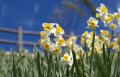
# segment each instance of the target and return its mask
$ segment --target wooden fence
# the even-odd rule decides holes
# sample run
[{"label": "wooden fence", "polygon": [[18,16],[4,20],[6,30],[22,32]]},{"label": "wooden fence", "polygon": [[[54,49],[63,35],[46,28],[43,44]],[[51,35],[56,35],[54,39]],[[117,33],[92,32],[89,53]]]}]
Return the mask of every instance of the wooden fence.
[{"label": "wooden fence", "polygon": [[23,35],[31,35],[40,36],[40,33],[38,32],[34,32],[26,31],[22,30],[22,27],[18,27],[18,29],[16,30],[3,28],[0,28],[0,32],[6,32],[14,34],[16,34],[18,39],[17,41],[8,40],[2,39],[0,39],[0,43],[11,44],[16,44],[18,47],[19,51],[22,51],[23,45],[35,45],[33,44],[38,45],[39,45],[39,43],[31,42],[24,42],[23,39]]},{"label": "wooden fence", "polygon": [[[27,42],[23,41],[23,35],[29,35],[40,36],[40,32],[36,32],[26,31],[22,30],[22,27],[18,27],[18,29],[17,30],[2,28],[0,28],[0,32],[8,32],[9,33],[16,34],[18,39],[16,41],[1,39],[0,37],[0,43],[10,44],[14,44],[18,46],[18,50],[22,52],[23,46],[24,45],[28,46],[26,45],[30,46],[31,44],[33,46],[34,45],[39,46],[39,42]],[[63,35],[64,38],[69,38],[71,36],[75,34],[71,33],[71,35]],[[117,37],[120,37],[120,32],[119,32]],[[77,36],[79,38],[82,36]]]},{"label": "wooden fence", "polygon": [[[16,30],[12,29],[0,28],[0,32],[5,32],[15,34],[17,35],[17,40],[15,41],[11,40],[7,40],[3,39],[0,38],[0,43],[10,44],[14,44],[18,46],[18,50],[21,51],[22,51],[23,47],[23,45],[27,45],[25,46],[29,45],[28,46],[32,45],[33,46],[34,45],[39,46],[39,42],[27,42],[23,41],[23,35],[29,35],[40,36],[40,32],[36,32],[26,31],[22,30],[22,27],[18,27],[18,29]],[[71,35],[65,35],[62,37],[67,38]]]}]

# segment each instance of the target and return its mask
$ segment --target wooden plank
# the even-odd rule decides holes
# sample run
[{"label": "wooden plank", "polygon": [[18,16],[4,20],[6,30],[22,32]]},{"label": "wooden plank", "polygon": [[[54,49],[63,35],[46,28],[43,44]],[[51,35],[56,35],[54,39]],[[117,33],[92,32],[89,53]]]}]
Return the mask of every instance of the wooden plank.
[{"label": "wooden plank", "polygon": [[31,46],[35,45],[40,46],[40,44],[36,42],[23,42],[23,46],[24,45],[28,46],[26,45],[30,46],[33,45]]},{"label": "wooden plank", "polygon": [[19,42],[15,41],[9,40],[0,39],[0,43],[11,44],[17,44]]},{"label": "wooden plank", "polygon": [[3,32],[14,33],[18,34],[17,33],[17,30],[9,29],[4,28],[0,28],[0,31]]},{"label": "wooden plank", "polygon": [[22,27],[19,27],[18,30],[18,49],[21,53],[23,49],[23,36],[22,31]]},{"label": "wooden plank", "polygon": [[35,32],[27,31],[23,31],[23,34],[30,35],[40,36],[40,32]]},{"label": "wooden plank", "polygon": [[[0,43],[7,44],[13,44],[17,45],[18,43],[18,41],[8,40],[0,39]],[[29,46],[33,45],[31,46],[35,45],[39,46],[40,44],[36,42],[23,42],[23,45]]]}]

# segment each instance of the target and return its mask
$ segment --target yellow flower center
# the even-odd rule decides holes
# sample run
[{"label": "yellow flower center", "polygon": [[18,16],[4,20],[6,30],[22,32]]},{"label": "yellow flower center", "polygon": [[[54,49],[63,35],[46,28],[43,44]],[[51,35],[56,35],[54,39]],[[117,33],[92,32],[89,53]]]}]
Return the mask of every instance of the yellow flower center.
[{"label": "yellow flower center", "polygon": [[115,18],[120,19],[120,13],[115,16],[117,17]]},{"label": "yellow flower center", "polygon": [[92,37],[91,35],[90,40],[93,40],[93,36]]},{"label": "yellow flower center", "polygon": [[101,45],[103,43],[102,39],[101,41],[100,39],[98,43]]},{"label": "yellow flower center", "polygon": [[47,50],[50,48],[50,44],[49,43],[45,43],[43,46],[44,49]]},{"label": "yellow flower center", "polygon": [[63,30],[59,25],[56,29],[57,33],[63,33]]},{"label": "yellow flower center", "polygon": [[91,21],[89,22],[90,28],[96,28],[96,24],[97,25],[95,21]]},{"label": "yellow flower center", "polygon": [[88,31],[87,31],[83,33],[85,34],[83,35],[87,36],[88,35]]},{"label": "yellow flower center", "polygon": [[112,19],[111,17],[108,17],[106,21],[108,23],[110,23]]},{"label": "yellow flower center", "polygon": [[113,14],[109,14],[109,17],[113,18],[115,16]]},{"label": "yellow flower center", "polygon": [[40,34],[43,38],[45,36],[45,32],[41,32]]},{"label": "yellow flower center", "polygon": [[110,37],[111,39],[112,35],[109,31],[108,36],[109,37]]},{"label": "yellow flower center", "polygon": [[98,47],[98,43],[95,43],[95,47]]},{"label": "yellow flower center", "polygon": [[40,39],[39,41],[41,44],[44,43],[44,39]]},{"label": "yellow flower center", "polygon": [[110,39],[106,38],[103,40],[107,43],[110,41],[108,40]]},{"label": "yellow flower center", "polygon": [[118,27],[114,24],[112,24],[111,23],[110,28],[114,30],[115,29]]},{"label": "yellow flower center", "polygon": [[99,36],[95,36],[97,37],[94,39],[99,40]]},{"label": "yellow flower center", "polygon": [[119,51],[120,51],[120,44],[116,49]]},{"label": "yellow flower center", "polygon": [[59,54],[60,53],[60,49],[59,48],[55,48],[54,52],[53,50],[54,54]]},{"label": "yellow flower center", "polygon": [[99,54],[101,54],[101,49],[98,49],[97,52]]},{"label": "yellow flower center", "polygon": [[101,34],[104,35],[106,35],[107,31],[105,30],[101,30]]},{"label": "yellow flower center", "polygon": [[108,18],[107,16],[106,22],[109,23],[113,20],[114,17],[111,13]]},{"label": "yellow flower center", "polygon": [[66,47],[69,47],[67,48],[72,47],[72,43],[70,42],[73,42],[69,39],[68,41],[67,39],[67,43]]},{"label": "yellow flower center", "polygon": [[45,39],[40,39],[39,41],[41,44],[46,42],[48,39],[48,37],[43,38]]},{"label": "yellow flower center", "polygon": [[81,38],[81,43],[84,44],[85,43],[85,39],[83,38]]},{"label": "yellow flower center", "polygon": [[59,40],[59,44],[61,45],[65,44],[65,40],[63,38]]},{"label": "yellow flower center", "polygon": [[71,42],[71,40],[67,40],[67,43],[70,44]]},{"label": "yellow flower center", "polygon": [[106,6],[102,6],[102,12],[107,13],[108,11],[107,7]]},{"label": "yellow flower center", "polygon": [[120,38],[118,37],[116,41],[118,42],[116,43],[120,43]]},{"label": "yellow flower center", "polygon": [[47,31],[51,31],[52,29],[52,25],[50,24],[45,24],[44,26],[44,30]]},{"label": "yellow flower center", "polygon": [[115,45],[115,43],[113,42],[111,42],[108,47],[111,48],[109,47],[114,47]]},{"label": "yellow flower center", "polygon": [[68,61],[69,60],[69,56],[64,56],[64,61]]}]

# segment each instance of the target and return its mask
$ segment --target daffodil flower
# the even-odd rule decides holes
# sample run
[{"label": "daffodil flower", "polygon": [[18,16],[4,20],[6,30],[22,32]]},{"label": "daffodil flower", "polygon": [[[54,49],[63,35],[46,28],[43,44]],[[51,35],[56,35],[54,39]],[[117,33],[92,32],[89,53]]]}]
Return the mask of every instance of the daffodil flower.
[{"label": "daffodil flower", "polygon": [[95,27],[99,27],[98,24],[98,20],[92,17],[91,16],[87,22],[88,24],[88,28],[93,29],[93,30],[97,28]]},{"label": "daffodil flower", "polygon": [[72,52],[71,54],[70,52],[70,55],[66,53],[65,53],[63,57],[61,58],[61,62],[62,61],[66,62],[69,66],[72,66],[73,62]]}]

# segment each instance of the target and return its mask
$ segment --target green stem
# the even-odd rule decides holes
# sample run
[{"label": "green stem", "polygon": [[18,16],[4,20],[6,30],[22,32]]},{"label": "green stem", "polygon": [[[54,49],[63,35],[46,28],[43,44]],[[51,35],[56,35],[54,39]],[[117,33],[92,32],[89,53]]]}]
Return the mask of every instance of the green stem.
[{"label": "green stem", "polygon": [[40,69],[40,54],[41,53],[37,52],[37,61],[38,73],[38,77],[41,77],[42,75]]},{"label": "green stem", "polygon": [[14,52],[13,50],[13,77],[17,77],[15,64]]},{"label": "green stem", "polygon": [[88,60],[88,55],[87,48],[86,37],[85,39],[85,50],[87,58],[87,62]]},{"label": "green stem", "polygon": [[51,63],[52,59],[52,54],[50,52],[50,58],[48,60],[48,68],[47,77],[51,77],[51,65],[52,61]]},{"label": "green stem", "polygon": [[66,77],[69,77],[69,65],[67,65],[66,73]]},{"label": "green stem", "polygon": [[90,63],[90,75],[91,73],[90,77],[93,77],[92,73],[93,69],[93,63],[94,51],[94,44],[95,40],[96,30],[94,30],[93,38],[92,43],[92,53]]}]

